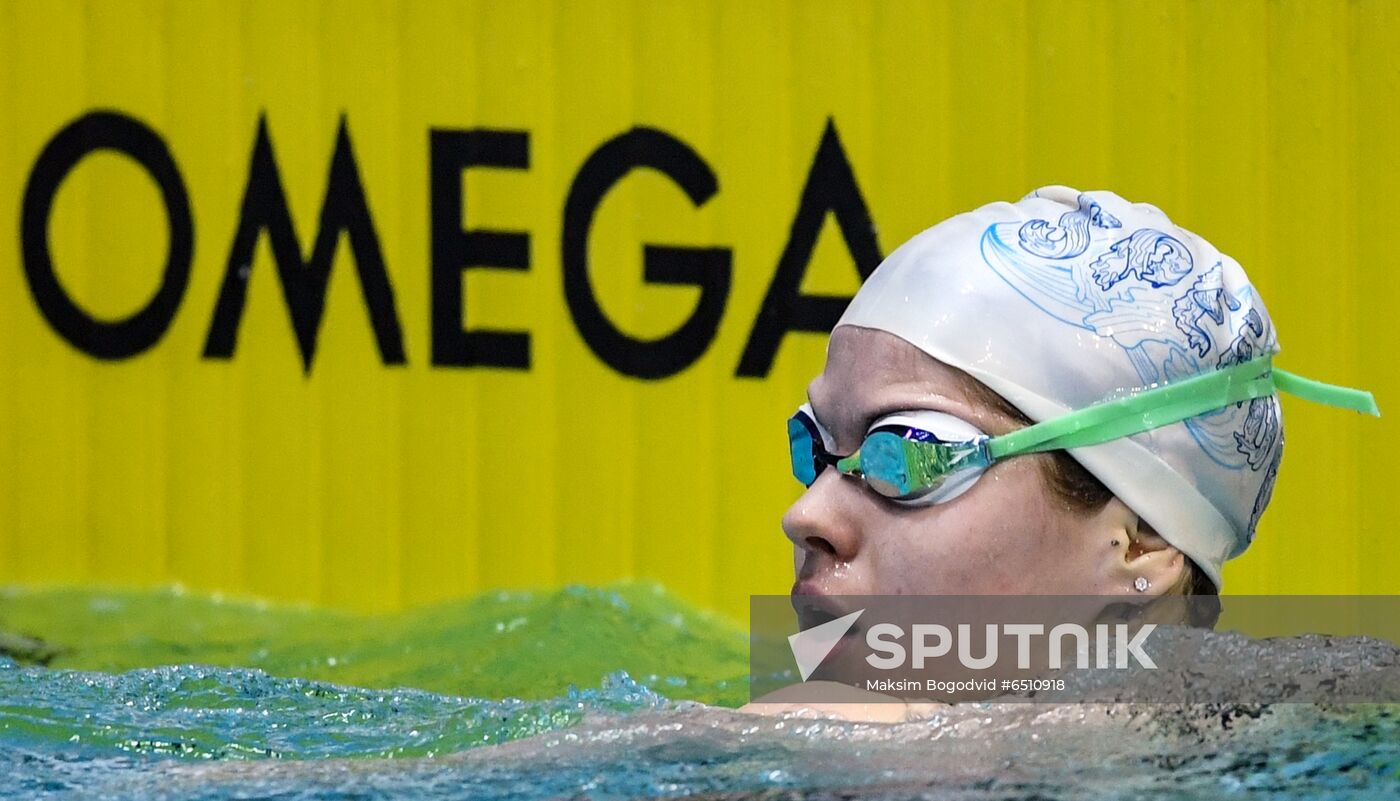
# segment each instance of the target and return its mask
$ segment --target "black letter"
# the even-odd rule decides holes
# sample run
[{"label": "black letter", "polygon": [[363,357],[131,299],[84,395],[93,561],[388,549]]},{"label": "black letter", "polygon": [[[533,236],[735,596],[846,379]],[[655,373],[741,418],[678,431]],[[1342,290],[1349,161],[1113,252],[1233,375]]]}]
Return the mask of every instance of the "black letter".
[{"label": "black letter", "polygon": [[[42,151],[30,175],[24,195],[21,228],[23,264],[31,292],[38,308],[54,330],[74,347],[94,357],[109,360],[124,359],[147,350],[165,334],[179,305],[188,282],[194,240],[193,225],[187,192],[170,151],[156,132],[137,120],[116,112],[90,112],[61,130]],[[147,306],[124,320],[106,323],[92,318],[72,301],[56,278],[48,242],[48,224],[58,186],[87,154],[106,148],[130,156],[153,177],[160,189],[169,222],[169,251],[160,288]]]},{"label": "black letter", "polygon": [[432,254],[431,277],[431,344],[433,365],[466,367],[476,365],[528,369],[530,362],[530,334],[523,332],[481,331],[466,332],[463,328],[462,270],[481,267],[517,270],[529,269],[529,236],[523,233],[463,229],[462,171],[476,165],[521,169],[529,169],[529,140],[527,132],[483,130],[461,131],[434,129],[430,130],[430,205]]},{"label": "black letter", "polygon": [[679,372],[698,360],[713,340],[722,315],[730,284],[730,250],[723,248],[696,248],[644,245],[644,281],[648,283],[697,286],[702,290],[694,312],[677,330],[657,340],[640,340],[627,336],[608,320],[597,302],[588,279],[588,236],[595,213],[607,192],[633,169],[646,166],[667,175],[685,192],[694,206],[701,207],[718,191],[717,179],[704,161],[688,145],[660,130],[638,127],[603,144],[583,163],[565,204],[562,237],[562,261],[566,301],[577,326],[586,343],[605,363],[627,376],[651,379],[666,377]]},{"label": "black letter", "polygon": [[783,335],[789,331],[830,332],[851,300],[847,297],[801,295],[798,288],[808,266],[824,217],[828,211],[834,214],[862,280],[869,276],[882,260],[872,221],[840,142],[833,122],[829,120],[807,179],[788,240],[744,351],[736,375],[761,378],[769,372]]},{"label": "black letter", "polygon": [[382,362],[389,365],[406,362],[393,294],[354,157],[345,117],[341,116],[317,233],[310,258],[304,261],[284,193],[264,115],[260,118],[238,228],[232,244],[225,275],[204,350],[205,358],[232,358],[256,244],[261,231],[267,231],[306,373],[311,371],[333,257],[342,231],[347,232]]}]

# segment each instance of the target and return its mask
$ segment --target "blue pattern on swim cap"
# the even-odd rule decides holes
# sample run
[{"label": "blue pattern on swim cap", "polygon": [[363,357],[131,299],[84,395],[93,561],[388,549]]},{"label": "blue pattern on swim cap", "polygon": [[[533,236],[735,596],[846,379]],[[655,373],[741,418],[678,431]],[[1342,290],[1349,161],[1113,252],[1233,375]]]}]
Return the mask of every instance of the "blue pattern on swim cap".
[{"label": "blue pattern on swim cap", "polygon": [[[1224,284],[1221,259],[1204,260],[1181,237],[1199,242],[1186,231],[1175,235],[1155,227],[1140,227],[1124,235],[1121,222],[1089,194],[1080,193],[1076,209],[1061,214],[1056,222],[1040,219],[990,224],[983,232],[981,250],[984,262],[1018,293],[1048,315],[1117,344],[1144,386],[1179,380],[1278,350],[1276,336],[1250,283]],[[1206,457],[1227,470],[1267,470],[1255,501],[1248,532],[1250,540],[1272,490],[1282,450],[1282,427],[1276,397],[1242,402],[1183,422]]]}]

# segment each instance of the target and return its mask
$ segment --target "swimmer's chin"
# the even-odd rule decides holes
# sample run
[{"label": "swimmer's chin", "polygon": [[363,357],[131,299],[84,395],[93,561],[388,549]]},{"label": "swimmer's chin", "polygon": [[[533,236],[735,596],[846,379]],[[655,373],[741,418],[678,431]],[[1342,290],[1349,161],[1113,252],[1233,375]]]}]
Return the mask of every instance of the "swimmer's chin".
[{"label": "swimmer's chin", "polygon": [[[891,696],[836,682],[810,681],[777,690],[739,708],[740,713],[771,716],[815,718],[828,718],[855,722],[898,723],[916,719],[922,716],[924,705],[913,705]],[[818,703],[799,699],[810,697],[816,688],[828,699]]]}]

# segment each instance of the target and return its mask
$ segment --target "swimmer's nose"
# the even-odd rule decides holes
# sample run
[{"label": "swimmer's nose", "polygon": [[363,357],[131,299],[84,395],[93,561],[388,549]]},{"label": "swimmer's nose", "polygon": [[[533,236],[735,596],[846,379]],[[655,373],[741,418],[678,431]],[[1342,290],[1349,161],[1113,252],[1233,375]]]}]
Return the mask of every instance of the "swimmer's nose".
[{"label": "swimmer's nose", "polygon": [[852,561],[858,552],[860,545],[859,529],[851,513],[852,499],[844,496],[849,489],[835,470],[828,469],[795,501],[782,518],[782,526],[785,534],[808,557],[817,556],[819,560],[839,563]]}]

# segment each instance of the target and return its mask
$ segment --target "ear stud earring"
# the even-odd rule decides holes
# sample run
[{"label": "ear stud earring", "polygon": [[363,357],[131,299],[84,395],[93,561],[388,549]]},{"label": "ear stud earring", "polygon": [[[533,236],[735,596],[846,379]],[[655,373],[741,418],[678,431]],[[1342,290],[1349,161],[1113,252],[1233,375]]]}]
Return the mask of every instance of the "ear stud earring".
[{"label": "ear stud earring", "polygon": [[1143,576],[1138,576],[1134,581],[1133,585],[1135,590],[1138,592],[1143,592],[1147,590],[1151,583]]}]

